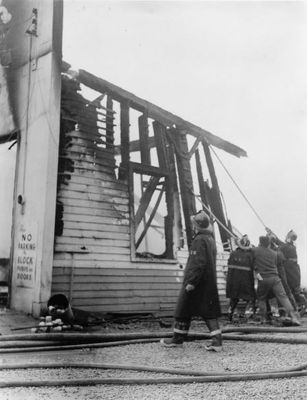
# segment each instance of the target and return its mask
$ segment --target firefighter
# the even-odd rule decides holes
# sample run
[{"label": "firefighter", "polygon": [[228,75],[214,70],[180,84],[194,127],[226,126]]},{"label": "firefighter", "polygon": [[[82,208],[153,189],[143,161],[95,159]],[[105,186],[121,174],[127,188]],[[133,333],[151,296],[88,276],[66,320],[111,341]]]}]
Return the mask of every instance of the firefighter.
[{"label": "firefighter", "polygon": [[218,320],[221,314],[216,278],[216,246],[213,234],[213,229],[208,216],[203,210],[191,217],[191,221],[195,235],[190,247],[189,254],[184,274],[183,283],[178,299],[174,317],[175,317],[174,329],[172,338],[162,339],[161,342],[164,347],[174,347],[181,346],[187,337],[192,317],[199,316],[204,319],[209,330],[212,338],[211,344],[205,347],[207,351],[214,351],[218,352],[222,350],[222,336]]},{"label": "firefighter", "polygon": [[255,314],[255,294],[254,283],[253,260],[250,241],[247,235],[243,235],[237,242],[238,247],[233,251],[230,254],[228,261],[228,268],[226,284],[226,297],[230,299],[230,302],[228,312],[228,320],[232,322],[234,311],[240,299],[244,300],[246,302],[245,307],[245,316],[247,316],[251,307],[252,309],[252,313]]},{"label": "firefighter", "polygon": [[283,265],[286,273],[287,281],[298,307],[299,312],[303,315],[306,309],[306,301],[305,297],[301,293],[301,274],[300,267],[298,263],[296,245],[295,247],[295,242],[297,239],[297,234],[291,229],[286,236],[285,243],[280,244],[280,250],[284,256],[285,260]]},{"label": "firefighter", "polygon": [[299,326],[300,324],[297,318],[283,286],[281,279],[278,273],[277,264],[277,253],[270,248],[270,238],[267,236],[260,236],[259,241],[259,246],[252,249],[253,256],[254,268],[258,282],[257,295],[259,310],[264,322],[266,319],[267,310],[266,301],[272,291],[280,305],[284,308],[286,314],[290,316],[292,321],[292,325]]}]

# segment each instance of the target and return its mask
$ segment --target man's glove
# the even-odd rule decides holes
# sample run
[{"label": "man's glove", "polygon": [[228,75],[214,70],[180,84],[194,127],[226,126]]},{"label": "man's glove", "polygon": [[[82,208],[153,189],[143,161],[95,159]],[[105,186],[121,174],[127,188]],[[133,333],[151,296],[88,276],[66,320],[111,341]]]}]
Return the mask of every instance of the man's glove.
[{"label": "man's glove", "polygon": [[257,280],[262,281],[263,280],[262,276],[258,273],[256,275]]},{"label": "man's glove", "polygon": [[195,288],[195,286],[191,284],[187,284],[185,288],[186,291],[189,292],[193,291]]}]

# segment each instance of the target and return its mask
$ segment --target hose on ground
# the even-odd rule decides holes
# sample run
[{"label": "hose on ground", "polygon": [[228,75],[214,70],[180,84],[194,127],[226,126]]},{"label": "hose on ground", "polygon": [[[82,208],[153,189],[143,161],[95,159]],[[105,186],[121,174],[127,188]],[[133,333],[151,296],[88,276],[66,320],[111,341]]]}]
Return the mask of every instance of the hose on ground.
[{"label": "hose on ground", "polygon": [[[0,381],[0,388],[17,387],[43,387],[66,386],[77,386],[110,385],[133,385],[156,384],[182,384],[195,383],[216,382],[239,381],[273,379],[289,378],[307,376],[307,370],[296,370],[294,371],[267,372],[255,373],[232,373],[224,374],[218,373],[215,375],[189,376],[157,378],[107,378],[73,379],[65,379],[43,380],[36,381],[32,380],[22,380]],[[63,364],[58,366],[63,366]]]},{"label": "hose on ground", "polygon": [[[4,335],[0,336],[0,342],[6,341],[31,340],[38,341],[42,340],[61,341],[68,341],[70,342],[75,341],[90,342],[105,341],[138,339],[149,336],[158,338],[171,336],[173,332],[147,332],[111,334],[81,333],[47,333],[25,334]],[[222,328],[222,333],[240,332],[245,333],[303,333],[307,332],[307,328],[301,327],[259,327],[228,327]]]},{"label": "hose on ground", "polygon": [[[112,335],[104,337],[108,340],[104,342],[76,343],[67,345],[43,346],[20,347],[4,348],[0,348],[0,354],[32,352],[38,351],[71,350],[90,348],[101,348],[115,346],[119,346],[155,342],[160,340],[160,338],[167,337],[171,337],[173,333],[159,333],[158,335],[155,333],[147,333],[146,335],[142,334],[140,339],[127,339],[127,334],[114,336]],[[297,338],[291,337],[292,338],[251,335],[243,335],[223,334],[223,340],[247,341],[256,342],[278,343],[285,344],[307,344],[307,338]],[[210,334],[198,333],[191,333],[188,337],[188,341],[209,339],[211,338]],[[134,334],[134,336],[130,335],[128,337],[137,337],[141,334]],[[123,336],[123,340],[114,340]],[[21,342],[16,341],[16,345]]]}]

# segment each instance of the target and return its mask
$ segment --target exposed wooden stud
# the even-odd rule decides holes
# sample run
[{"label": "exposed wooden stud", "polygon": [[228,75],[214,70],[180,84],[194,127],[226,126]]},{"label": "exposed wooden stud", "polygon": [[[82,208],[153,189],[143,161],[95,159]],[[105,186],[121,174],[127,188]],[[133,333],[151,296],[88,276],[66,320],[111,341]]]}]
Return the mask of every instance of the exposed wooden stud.
[{"label": "exposed wooden stud", "polygon": [[106,103],[108,111],[107,110],[106,125],[106,148],[113,148],[114,136],[114,127],[112,122],[113,114],[112,115],[113,107],[113,102],[112,97],[108,95],[107,97],[107,101]]},{"label": "exposed wooden stud", "polygon": [[[141,147],[140,142],[139,140],[135,140],[130,142],[130,153],[135,152],[141,151]],[[147,146],[148,152],[149,152],[151,148],[155,148],[156,147],[155,138],[154,136],[149,136],[147,140]],[[115,155],[120,155],[121,147],[120,145],[116,145],[115,148]]]},{"label": "exposed wooden stud", "polygon": [[196,209],[194,193],[193,182],[190,165],[190,162],[188,158],[188,148],[187,139],[185,134],[174,134],[175,129],[172,129],[170,133],[172,136],[176,144],[176,158],[177,162],[179,179],[183,211],[185,220],[186,233],[188,246],[190,246],[193,237],[193,233],[190,219],[191,215],[196,214]]},{"label": "exposed wooden stud", "polygon": [[205,207],[209,207],[209,201],[208,199],[203,176],[202,167],[200,159],[199,151],[198,148],[195,152],[195,156],[197,173],[199,186],[201,201],[207,206]]},{"label": "exposed wooden stud", "polygon": [[129,105],[128,101],[122,101],[120,105],[120,126],[121,148],[121,163],[119,173],[119,179],[128,179],[128,170],[130,158],[130,146],[129,148],[130,137],[129,133],[130,128]]},{"label": "exposed wooden stud", "polygon": [[148,206],[155,191],[156,187],[159,182],[160,177],[151,177],[149,182],[143,195],[140,201],[140,204],[136,213],[135,214],[134,221],[135,231],[137,230],[138,226],[143,218],[146,212]]},{"label": "exposed wooden stud", "polygon": [[136,256],[135,237],[135,228],[134,217],[135,213],[134,202],[134,175],[132,167],[131,168],[131,164],[128,171],[128,180],[129,198],[129,202],[130,222],[130,241],[131,257],[133,260]]},{"label": "exposed wooden stud", "polygon": [[148,113],[148,117],[158,121],[164,125],[170,127],[174,125],[181,130],[185,130],[188,133],[196,137],[200,136],[201,138],[206,140],[207,142],[232,154],[238,157],[245,156],[247,155],[245,151],[239,147],[214,135],[211,133],[175,115],[149,102],[140,98],[129,92],[115,85],[84,70],[80,70],[74,74],[74,78],[85,85],[99,92],[111,94],[114,100],[121,102],[124,100],[130,102],[131,107],[139,111],[144,112],[146,109]]},{"label": "exposed wooden stud", "polygon": [[[224,214],[218,182],[216,175],[214,166],[209,147],[207,143],[204,141],[202,142],[210,177],[212,186],[210,195],[211,199],[210,203],[212,211],[217,218],[221,221],[224,226],[227,226],[227,223]],[[219,230],[222,242],[225,250],[229,249],[228,243],[229,235],[219,224]]]},{"label": "exposed wooden stud", "polygon": [[156,121],[153,122],[153,127],[157,150],[157,153],[160,167],[168,171],[169,175],[165,179],[166,196],[167,214],[164,221],[165,239],[166,247],[164,257],[170,259],[174,257],[173,237],[174,215],[174,185],[176,181],[176,176],[174,176],[174,169],[170,169],[171,166],[170,161],[172,154],[170,148],[170,144],[167,139],[167,131],[165,126]]},{"label": "exposed wooden stud", "polygon": [[[139,128],[139,145],[141,156],[141,162],[145,164],[151,164],[150,150],[149,143],[149,139],[148,118],[146,112],[145,114],[141,115],[138,120]],[[132,150],[130,146],[130,148],[130,153]]]},{"label": "exposed wooden stud", "polygon": [[164,187],[163,185],[162,189],[159,194],[155,205],[153,208],[146,224],[143,231],[139,237],[135,245],[136,249],[138,248],[145,236],[149,228],[159,206],[164,192]]},{"label": "exposed wooden stud", "polygon": [[166,129],[163,125],[156,121],[154,121],[153,124],[154,135],[156,144],[158,160],[159,160],[159,164],[160,168],[164,170],[168,170],[168,165],[167,148],[168,144],[166,140]]},{"label": "exposed wooden stud", "polygon": [[144,175],[157,176],[157,177],[168,176],[168,171],[160,169],[160,168],[149,165],[144,165],[139,163],[131,162],[130,161],[130,165],[134,172],[139,173]]},{"label": "exposed wooden stud", "polygon": [[[169,157],[168,155],[169,163],[169,178],[172,184],[173,204],[173,215],[174,213],[173,222],[173,232],[172,236],[173,246],[172,245],[173,250],[181,248],[183,245],[183,229],[181,215],[181,210],[180,197],[178,187],[178,183],[176,168],[175,153],[174,146],[170,139],[168,134],[167,136],[169,144],[168,151]],[[168,233],[165,231],[166,238]]]},{"label": "exposed wooden stud", "polygon": [[195,141],[188,155],[188,158],[191,159],[191,158],[195,152],[198,148],[199,143],[201,142],[201,138],[198,137]]}]

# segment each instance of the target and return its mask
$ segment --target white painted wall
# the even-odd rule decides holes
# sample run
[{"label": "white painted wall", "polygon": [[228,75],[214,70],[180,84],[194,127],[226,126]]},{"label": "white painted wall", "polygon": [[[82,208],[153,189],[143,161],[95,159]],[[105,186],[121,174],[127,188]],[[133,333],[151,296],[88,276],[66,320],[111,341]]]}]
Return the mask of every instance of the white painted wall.
[{"label": "white painted wall", "polygon": [[7,149],[12,143],[0,144],[0,258],[9,258],[10,254],[11,238],[12,210],[15,167],[16,149],[16,145],[10,150]]},{"label": "white painted wall", "polygon": [[[29,313],[38,316],[42,307],[48,300],[51,290],[54,232],[58,153],[61,87],[60,69],[61,65],[61,34],[62,28],[61,1],[31,1],[25,2],[15,2],[11,12],[14,18],[20,21],[26,15],[31,15],[33,7],[37,8],[38,14],[37,36],[31,36],[25,33],[24,28],[18,26],[9,39],[12,48],[17,47],[16,52],[13,52],[13,62],[10,72],[11,92],[13,96],[13,108],[20,133],[19,153],[17,159],[16,199],[14,199],[14,215],[13,266],[10,296],[10,304],[11,308]],[[18,195],[22,200],[22,205],[17,202]],[[32,56],[29,63],[29,52]],[[58,8],[54,9],[54,3]]]}]

